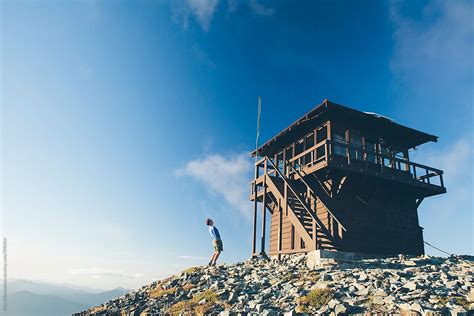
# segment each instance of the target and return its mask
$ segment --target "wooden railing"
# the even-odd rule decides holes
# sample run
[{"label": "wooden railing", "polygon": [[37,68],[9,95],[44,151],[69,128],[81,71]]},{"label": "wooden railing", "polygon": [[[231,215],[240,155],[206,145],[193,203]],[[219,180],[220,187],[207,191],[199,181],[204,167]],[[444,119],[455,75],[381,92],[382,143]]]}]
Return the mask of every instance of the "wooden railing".
[{"label": "wooden railing", "polygon": [[[367,169],[375,169],[381,173],[388,172],[399,171],[411,176],[412,179],[418,182],[444,187],[443,171],[438,169],[410,161],[396,156],[367,149],[363,147],[348,143],[339,142],[335,142],[328,140],[324,140],[292,158],[288,160],[289,164],[297,170],[302,170],[313,166],[321,162],[328,162],[339,157],[343,157],[346,161],[348,165],[354,164],[358,164]],[[285,173],[288,175],[295,173],[295,170],[287,169]]]}]

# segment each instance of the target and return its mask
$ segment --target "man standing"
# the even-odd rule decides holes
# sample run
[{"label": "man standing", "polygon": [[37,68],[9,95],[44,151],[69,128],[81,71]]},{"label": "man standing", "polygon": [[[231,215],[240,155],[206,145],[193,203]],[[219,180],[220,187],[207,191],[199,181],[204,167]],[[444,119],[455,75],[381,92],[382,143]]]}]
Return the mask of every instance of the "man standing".
[{"label": "man standing", "polygon": [[223,244],[218,230],[214,225],[214,223],[212,219],[208,218],[206,221],[206,225],[209,226],[209,232],[213,238],[212,244],[213,243],[214,252],[209,263],[208,262],[208,266],[215,266],[218,258],[220,254],[223,250]]}]

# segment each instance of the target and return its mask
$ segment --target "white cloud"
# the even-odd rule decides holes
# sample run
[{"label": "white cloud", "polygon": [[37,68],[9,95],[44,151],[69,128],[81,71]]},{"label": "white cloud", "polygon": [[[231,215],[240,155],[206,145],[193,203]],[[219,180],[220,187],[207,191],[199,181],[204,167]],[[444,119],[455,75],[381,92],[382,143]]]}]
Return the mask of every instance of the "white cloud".
[{"label": "white cloud", "polygon": [[181,259],[192,260],[209,260],[209,258],[196,256],[181,255],[179,256],[177,257]]},{"label": "white cloud", "polygon": [[189,176],[201,182],[212,192],[222,196],[227,203],[237,209],[245,216],[250,216],[251,212],[250,203],[248,199],[249,189],[249,185],[251,178],[252,165],[251,160],[248,154],[243,153],[235,155],[225,156],[217,154],[212,154],[200,159],[193,160],[187,163],[184,168],[177,170],[176,174],[180,176]]},{"label": "white cloud", "polygon": [[201,26],[204,31],[208,31],[210,27],[213,16],[216,10],[218,4],[218,0],[184,0],[176,3],[173,9],[175,18],[179,18],[182,20],[183,26],[186,29],[188,26],[190,17],[194,17]]},{"label": "white cloud", "polygon": [[[219,0],[181,0],[173,3],[172,8],[174,20],[182,24],[185,29],[188,28],[190,19],[193,18],[197,21],[204,31],[209,31],[212,20],[217,11],[219,4]],[[274,9],[262,4],[256,0],[249,0],[246,6],[254,15],[261,16],[272,16],[274,13]],[[238,0],[227,0],[227,13],[234,14],[241,5]]]},{"label": "white cloud", "polygon": [[[473,151],[472,142],[468,139],[462,139],[451,145],[441,148],[421,149],[412,155],[412,160],[444,171],[444,183],[447,189],[447,194],[427,198],[420,206],[420,225],[425,227],[425,240],[443,249],[453,253],[464,254],[473,253],[473,211],[474,207],[472,195],[473,189]],[[427,248],[428,251],[439,255],[436,251]]]},{"label": "white cloud", "polygon": [[76,268],[68,270],[67,273],[71,275],[79,275],[90,276],[96,279],[103,277],[113,277],[134,278],[144,278],[145,276],[140,273],[127,273],[126,271],[119,269],[103,269],[95,267],[89,268]]},{"label": "white cloud", "polygon": [[473,12],[473,1],[448,1],[432,0],[422,10],[421,17],[413,18],[403,13],[403,2],[392,1],[390,9],[390,15],[395,28],[394,38],[395,44],[395,52],[390,64],[394,73],[419,84],[423,82],[418,82],[420,78],[428,78],[431,86],[434,80],[444,81],[452,79],[464,79],[471,74],[474,63],[472,56],[474,47],[474,30],[472,26]]},{"label": "white cloud", "polygon": [[273,8],[268,7],[263,5],[256,0],[249,0],[249,7],[255,14],[263,16],[269,16],[273,15],[274,11]]},{"label": "white cloud", "polygon": [[472,144],[466,139],[462,139],[449,146],[442,148],[435,148],[427,150],[421,149],[412,154],[412,160],[444,171],[443,178],[448,192],[438,204],[436,209],[441,210],[445,213],[450,213],[472,204],[473,181],[472,176],[473,153]]}]

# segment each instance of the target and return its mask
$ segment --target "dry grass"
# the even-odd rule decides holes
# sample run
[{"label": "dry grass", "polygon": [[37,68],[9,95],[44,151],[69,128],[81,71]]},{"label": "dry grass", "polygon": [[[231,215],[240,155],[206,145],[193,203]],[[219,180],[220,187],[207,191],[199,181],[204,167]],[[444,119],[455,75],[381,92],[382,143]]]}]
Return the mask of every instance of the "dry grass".
[{"label": "dry grass", "polygon": [[305,296],[299,298],[299,303],[303,308],[304,311],[307,307],[312,307],[318,309],[325,305],[332,299],[333,295],[333,291],[327,288],[322,288],[324,289],[315,289],[311,291]]},{"label": "dry grass", "polygon": [[452,296],[448,297],[439,297],[439,299],[436,305],[443,307],[450,301],[453,300],[456,305],[460,305],[464,307],[467,310],[469,310],[470,303],[469,302],[465,297],[459,296]]},{"label": "dry grass", "polygon": [[195,287],[196,286],[191,283],[187,283],[183,285],[182,288],[185,292],[186,290],[186,292]]},{"label": "dry grass", "polygon": [[[182,301],[175,304],[170,307],[166,313],[167,314],[177,314],[184,313],[188,312],[192,314],[204,314],[210,311],[218,302],[219,298],[217,294],[212,290],[207,290],[197,294],[191,299],[187,301]],[[199,302],[205,298],[205,304],[199,304]]]},{"label": "dry grass", "polygon": [[93,307],[90,311],[91,314],[95,313],[99,313],[105,311],[106,311],[106,306],[96,306],[98,307]]},{"label": "dry grass", "polygon": [[197,271],[198,271],[199,267],[191,267],[183,271],[184,273],[191,274]]},{"label": "dry grass", "polygon": [[314,283],[315,283],[320,279],[320,275],[318,272],[314,271],[310,271],[310,272],[300,274],[299,280],[306,281],[310,281]]},{"label": "dry grass", "polygon": [[175,287],[167,289],[164,289],[159,285],[154,289],[149,292],[150,299],[151,298],[159,298],[165,295],[172,294],[176,293],[177,289]]}]

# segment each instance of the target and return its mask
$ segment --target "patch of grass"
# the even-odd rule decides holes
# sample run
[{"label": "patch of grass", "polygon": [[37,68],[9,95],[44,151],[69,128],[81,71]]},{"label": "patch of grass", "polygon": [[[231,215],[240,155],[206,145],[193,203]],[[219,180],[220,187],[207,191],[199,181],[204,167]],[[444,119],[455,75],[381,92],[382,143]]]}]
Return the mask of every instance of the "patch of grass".
[{"label": "patch of grass", "polygon": [[167,289],[164,289],[160,286],[158,286],[158,287],[150,291],[149,294],[150,298],[159,298],[165,295],[172,294],[176,293],[177,289],[175,287]]},{"label": "patch of grass", "polygon": [[191,267],[183,271],[184,273],[191,274],[195,272],[200,268],[197,267]]},{"label": "patch of grass", "polygon": [[299,303],[304,307],[310,306],[311,307],[318,309],[325,305],[332,299],[333,295],[333,291],[327,288],[322,288],[324,289],[316,289],[312,290],[305,296],[299,298]]},{"label": "patch of grass", "polygon": [[439,297],[439,301],[435,304],[444,307],[447,303],[453,299],[454,299],[454,304],[463,306],[464,309],[469,310],[470,303],[469,302],[465,297],[459,296],[452,296],[448,297]]},{"label": "patch of grass", "polygon": [[187,292],[188,291],[193,288],[194,288],[194,285],[191,283],[187,283],[183,285],[182,288],[183,290]]},{"label": "patch of grass", "polygon": [[106,311],[107,307],[106,309],[106,306],[96,306],[98,307],[93,307],[90,311],[91,314],[98,313],[105,311]]},{"label": "patch of grass", "polygon": [[315,283],[320,279],[320,275],[318,272],[314,271],[310,271],[310,272],[301,274],[299,279],[302,280],[306,281],[310,281],[314,283]]},{"label": "patch of grass", "polygon": [[[187,301],[182,301],[174,304],[168,309],[167,314],[179,314],[185,312],[189,312],[197,314],[204,314],[211,310],[214,306],[218,303],[219,297],[214,291],[209,289],[203,292],[197,294],[191,299]],[[199,304],[199,302],[205,298],[205,304]]]}]

